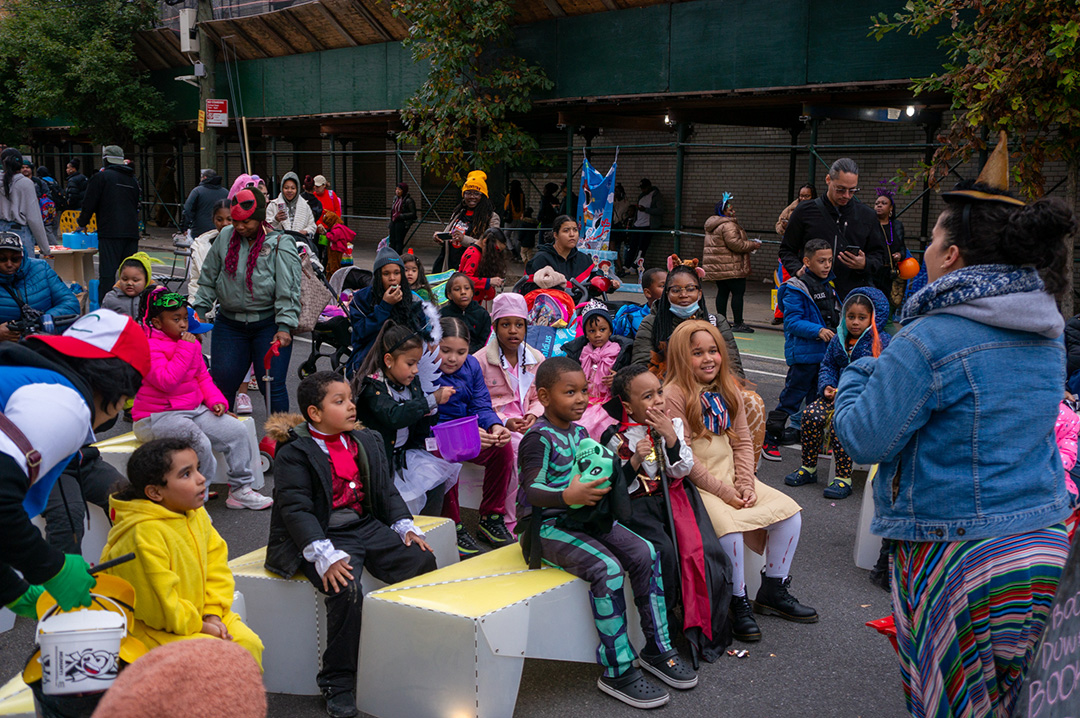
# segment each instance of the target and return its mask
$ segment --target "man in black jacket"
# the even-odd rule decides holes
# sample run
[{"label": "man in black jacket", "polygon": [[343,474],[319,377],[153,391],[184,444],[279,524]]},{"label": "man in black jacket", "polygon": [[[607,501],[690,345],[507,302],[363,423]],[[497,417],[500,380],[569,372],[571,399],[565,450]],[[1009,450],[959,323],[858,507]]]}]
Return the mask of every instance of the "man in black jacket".
[{"label": "man in black jacket", "polygon": [[110,290],[116,280],[120,265],[124,259],[137,252],[140,235],[138,214],[141,190],[133,169],[125,163],[123,151],[119,146],[105,146],[102,155],[104,167],[90,178],[78,221],[79,231],[85,231],[92,216],[97,215],[97,225],[99,260],[99,303]]},{"label": "man in black jacket", "polygon": [[369,429],[355,430],[356,414],[351,389],[338,373],[323,371],[304,378],[297,390],[297,401],[304,416],[277,415],[267,423],[267,434],[279,442],[275,458],[275,501],[272,512],[265,569],[288,579],[300,571],[326,597],[327,619],[326,647],[317,679],[330,717],[345,718],[356,715],[355,692],[362,607],[361,572],[366,568],[375,578],[393,584],[437,568],[435,559],[394,484],[382,436]]},{"label": "man in black jacket", "polygon": [[827,192],[825,196],[800,204],[792,213],[779,250],[779,257],[785,269],[794,277],[804,273],[801,257],[805,243],[812,239],[823,239],[831,245],[834,258],[835,287],[842,300],[854,287],[873,286],[873,277],[889,261],[879,222],[873,209],[855,200],[855,194],[858,190],[858,167],[854,160],[842,157],[833,163],[826,178]]},{"label": "man in black jacket", "polygon": [[212,169],[201,169],[200,178],[200,183],[192,190],[184,204],[181,225],[181,229],[191,229],[192,236],[197,237],[206,232],[215,228],[213,221],[213,207],[218,201],[228,197],[228,190],[222,186],[222,178]]},{"label": "man in black jacket", "polygon": [[65,209],[79,211],[82,207],[83,200],[85,196],[87,188],[88,180],[81,172],[81,162],[79,158],[72,158],[67,164],[65,169],[67,177],[67,182],[65,190],[66,204]]}]

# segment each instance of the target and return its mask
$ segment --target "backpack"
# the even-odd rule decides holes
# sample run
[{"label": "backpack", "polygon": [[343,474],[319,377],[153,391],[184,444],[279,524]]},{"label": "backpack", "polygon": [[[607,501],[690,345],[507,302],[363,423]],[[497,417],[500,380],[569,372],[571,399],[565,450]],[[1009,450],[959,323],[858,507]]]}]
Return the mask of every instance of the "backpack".
[{"label": "backpack", "polygon": [[49,194],[47,194],[39,198],[40,209],[43,223],[48,226],[56,223],[56,204]]},{"label": "backpack", "polygon": [[47,195],[53,202],[56,208],[64,206],[64,194],[58,181],[51,177],[42,177],[41,180],[45,185],[47,189]]}]

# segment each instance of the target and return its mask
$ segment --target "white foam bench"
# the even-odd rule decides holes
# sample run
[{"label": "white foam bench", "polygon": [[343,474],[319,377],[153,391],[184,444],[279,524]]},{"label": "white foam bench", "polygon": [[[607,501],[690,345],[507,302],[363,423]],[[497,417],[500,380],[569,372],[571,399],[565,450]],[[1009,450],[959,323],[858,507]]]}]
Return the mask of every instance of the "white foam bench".
[{"label": "white foam bench", "polygon": [[[599,641],[590,607],[587,583],[557,568],[528,569],[518,544],[486,553],[461,563],[371,592],[365,600],[357,689],[358,709],[379,718],[411,718],[446,717],[504,718],[514,713],[524,658],[594,663]],[[628,626],[633,643],[640,648],[644,641],[633,601],[628,598]]]},{"label": "white foam bench", "polygon": [[874,569],[879,556],[882,540],[879,536],[872,534],[870,526],[874,516],[873,482],[876,478],[878,473],[878,464],[870,466],[863,490],[854,546],[854,561],[857,567],[866,570]]},{"label": "white foam bench", "polygon": [[[237,590],[243,594],[246,613],[245,623],[263,640],[263,679],[267,692],[300,695],[319,695],[316,678],[325,644],[326,611],[324,599],[301,572],[290,579],[285,579],[264,569],[266,551],[264,547],[228,562],[233,573]],[[414,520],[418,528],[424,532],[440,568],[458,563],[455,527],[447,518],[416,516]],[[365,570],[361,578],[362,591],[366,594],[385,586]],[[419,633],[416,640],[424,640]]]},{"label": "white foam bench", "polygon": [[35,718],[37,713],[31,689],[24,683],[21,671],[0,688],[0,717],[7,718]]},{"label": "white foam bench", "polygon": [[[102,440],[92,445],[101,451],[102,458],[126,476],[126,466],[131,455],[142,443],[135,436],[134,431]],[[260,489],[264,486],[264,476],[261,464],[255,422],[250,416],[239,417],[248,432],[253,458],[252,471],[255,478],[251,488]],[[208,477],[211,483],[228,484],[228,467],[223,453],[214,452],[217,463],[217,470],[214,477]]]}]

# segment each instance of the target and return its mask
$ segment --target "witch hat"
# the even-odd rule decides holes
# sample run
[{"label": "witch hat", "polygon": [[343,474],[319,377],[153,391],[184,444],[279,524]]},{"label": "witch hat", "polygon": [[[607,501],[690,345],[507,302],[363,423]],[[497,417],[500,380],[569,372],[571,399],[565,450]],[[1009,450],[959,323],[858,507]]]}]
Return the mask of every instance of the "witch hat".
[{"label": "witch hat", "polygon": [[1018,206],[1025,206],[1025,201],[1009,195],[1008,142],[1006,132],[1000,131],[999,141],[977,178],[976,182],[984,184],[1001,192],[985,192],[972,189],[959,189],[942,192],[941,195],[945,201],[953,200],[970,200],[1001,203]]}]

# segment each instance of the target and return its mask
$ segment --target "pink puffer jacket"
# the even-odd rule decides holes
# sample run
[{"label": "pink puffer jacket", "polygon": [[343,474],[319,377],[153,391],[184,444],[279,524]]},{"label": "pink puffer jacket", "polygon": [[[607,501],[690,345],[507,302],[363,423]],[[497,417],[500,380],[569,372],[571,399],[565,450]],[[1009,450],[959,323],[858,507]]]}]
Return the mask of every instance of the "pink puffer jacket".
[{"label": "pink puffer jacket", "polygon": [[151,368],[136,396],[132,410],[132,419],[137,421],[157,412],[194,409],[202,405],[212,408],[216,404],[229,404],[211,378],[202,356],[201,343],[174,340],[159,330],[153,328],[149,337]]}]

